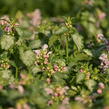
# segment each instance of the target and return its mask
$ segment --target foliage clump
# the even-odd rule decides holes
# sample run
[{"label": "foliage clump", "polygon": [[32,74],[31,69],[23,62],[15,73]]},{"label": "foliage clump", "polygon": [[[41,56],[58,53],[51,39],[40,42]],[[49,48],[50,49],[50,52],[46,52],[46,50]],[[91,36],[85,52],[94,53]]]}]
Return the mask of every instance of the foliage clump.
[{"label": "foliage clump", "polygon": [[109,59],[109,45],[108,36],[109,30],[107,29],[109,24],[106,17],[106,13],[102,10],[98,8],[94,8],[93,12],[90,12],[89,6],[92,10],[93,2],[86,1],[84,5],[85,5],[84,9],[80,11],[77,16],[73,17],[49,18],[42,18],[39,10],[35,11],[24,16],[20,11],[16,16],[16,20],[11,19],[7,16],[0,17],[0,108],[3,109],[59,109],[72,109],[73,106],[76,109],[96,109],[108,109],[109,107]]}]

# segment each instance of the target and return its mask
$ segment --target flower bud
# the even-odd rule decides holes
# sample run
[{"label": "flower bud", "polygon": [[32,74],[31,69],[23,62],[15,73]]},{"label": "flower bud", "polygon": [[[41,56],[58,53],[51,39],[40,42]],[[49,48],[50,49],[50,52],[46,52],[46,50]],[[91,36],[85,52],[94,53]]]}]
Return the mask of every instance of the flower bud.
[{"label": "flower bud", "polygon": [[104,89],[105,87],[105,85],[101,82],[97,85],[99,85],[99,88]]},{"label": "flower bud", "polygon": [[102,94],[102,89],[98,89],[97,92],[98,94]]},{"label": "flower bud", "polygon": [[46,50],[48,47],[47,43],[46,45],[45,43],[42,47],[43,50]]}]

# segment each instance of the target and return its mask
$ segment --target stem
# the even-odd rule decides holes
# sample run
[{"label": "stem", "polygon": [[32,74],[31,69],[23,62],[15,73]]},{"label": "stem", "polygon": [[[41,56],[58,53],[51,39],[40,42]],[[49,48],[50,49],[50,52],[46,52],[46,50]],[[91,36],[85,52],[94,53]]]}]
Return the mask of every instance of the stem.
[{"label": "stem", "polygon": [[16,79],[18,79],[18,68],[16,66]]},{"label": "stem", "polygon": [[66,37],[66,57],[68,63],[68,37]]}]

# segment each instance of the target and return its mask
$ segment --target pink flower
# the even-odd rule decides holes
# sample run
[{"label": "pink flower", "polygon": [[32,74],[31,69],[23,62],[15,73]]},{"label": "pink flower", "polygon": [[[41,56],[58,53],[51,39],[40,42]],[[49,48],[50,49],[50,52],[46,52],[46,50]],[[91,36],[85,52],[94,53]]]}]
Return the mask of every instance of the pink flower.
[{"label": "pink flower", "polygon": [[54,70],[57,71],[59,70],[59,67],[56,65],[54,65]]},{"label": "pink flower", "polygon": [[45,43],[42,47],[43,50],[46,50],[48,47],[47,43],[46,45]]},{"label": "pink flower", "polygon": [[32,18],[32,22],[31,20],[32,25],[37,26],[41,24],[41,18],[42,20],[41,16],[41,13],[39,9],[36,9],[33,13]]},{"label": "pink flower", "polygon": [[99,13],[98,17],[101,21],[102,20],[106,17],[106,13],[102,12],[100,13]]},{"label": "pink flower", "polygon": [[49,102],[48,100],[48,105],[52,105],[53,103],[53,101],[51,99]]},{"label": "pink flower", "polygon": [[49,63],[47,58],[45,58],[44,63],[44,64],[48,64]]},{"label": "pink flower", "polygon": [[49,88],[45,88],[45,92],[46,91],[48,95],[53,94],[53,90]]},{"label": "pink flower", "polygon": [[7,22],[3,20],[0,20],[0,25],[5,25]]},{"label": "pink flower", "polygon": [[104,54],[104,53],[98,58],[101,60],[105,61],[107,58],[107,54]]},{"label": "pink flower", "polygon": [[38,55],[40,55],[40,50],[34,50],[34,52]]},{"label": "pink flower", "polygon": [[22,94],[24,93],[24,89],[23,86],[19,85],[18,87],[18,91]]},{"label": "pink flower", "polygon": [[93,5],[94,3],[94,1],[92,0],[85,0],[85,4],[89,5]]},{"label": "pink flower", "polygon": [[49,55],[44,55],[44,58],[49,58]]},{"label": "pink flower", "polygon": [[26,76],[28,75],[24,74],[21,73],[20,75],[22,79],[26,79],[28,77]]},{"label": "pink flower", "polygon": [[48,61],[44,61],[44,64],[48,64]]},{"label": "pink flower", "polygon": [[0,90],[4,89],[3,88],[2,84],[1,86],[0,84]]},{"label": "pink flower", "polygon": [[98,89],[97,92],[98,94],[102,94],[102,89]]},{"label": "pink flower", "polygon": [[25,104],[23,105],[24,109],[30,109],[30,106],[27,104]]},{"label": "pink flower", "polygon": [[65,65],[63,68],[62,66],[62,70],[65,72],[69,70],[68,69]]},{"label": "pink flower", "polygon": [[46,80],[49,85],[51,83],[51,79],[50,78],[46,78],[48,79]]},{"label": "pink flower", "polygon": [[107,70],[105,69],[109,68],[109,60],[107,54],[105,54],[103,53],[99,58],[101,61],[101,67],[103,70]]},{"label": "pink flower", "polygon": [[11,27],[7,26],[3,29],[7,32],[10,32],[11,31]]},{"label": "pink flower", "polygon": [[81,74],[83,72],[85,71],[82,69],[80,69]]},{"label": "pink flower", "polygon": [[74,98],[76,99],[74,100],[81,102],[83,101],[83,98],[79,96],[78,96]]},{"label": "pink flower", "polygon": [[63,88],[62,88],[59,93],[61,95],[65,94],[66,90]]},{"label": "pink flower", "polygon": [[20,24],[16,23],[15,22],[15,26],[20,26]]},{"label": "pink flower", "polygon": [[60,95],[58,93],[54,93],[55,98],[56,97]]},{"label": "pink flower", "polygon": [[17,87],[13,84],[9,84],[11,85],[9,86],[12,90],[13,89]]},{"label": "pink flower", "polygon": [[8,16],[4,16],[0,18],[0,23],[1,25],[5,25],[9,24],[8,21],[10,21]]},{"label": "pink flower", "polygon": [[64,99],[62,103],[63,104],[69,104],[69,98],[68,97],[64,98]]},{"label": "pink flower", "polygon": [[99,85],[99,88],[104,89],[105,87],[105,85],[101,82],[97,85]]},{"label": "pink flower", "polygon": [[97,37],[99,39],[105,43],[107,46],[109,43],[109,41],[105,38],[103,34],[98,34]]}]

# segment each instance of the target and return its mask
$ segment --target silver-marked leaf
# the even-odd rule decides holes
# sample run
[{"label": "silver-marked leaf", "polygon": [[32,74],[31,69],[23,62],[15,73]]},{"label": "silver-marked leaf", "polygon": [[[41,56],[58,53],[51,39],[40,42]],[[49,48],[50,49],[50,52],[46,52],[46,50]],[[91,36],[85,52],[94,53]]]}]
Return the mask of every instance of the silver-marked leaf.
[{"label": "silver-marked leaf", "polygon": [[79,50],[81,50],[83,47],[83,43],[81,35],[80,35],[77,33],[73,34],[72,33],[72,37],[74,42],[78,49]]},{"label": "silver-marked leaf", "polygon": [[5,35],[1,37],[0,44],[2,49],[7,50],[11,48],[14,44],[14,37],[13,37],[10,35]]},{"label": "silver-marked leaf", "polygon": [[28,51],[24,51],[23,53],[20,53],[20,57],[23,62],[26,66],[31,66],[35,61],[35,54],[30,50],[26,50]]},{"label": "silver-marked leaf", "polygon": [[96,82],[94,80],[90,79],[91,80],[87,80],[85,83],[86,87],[87,86],[90,91],[93,91],[94,87],[96,84]]}]

